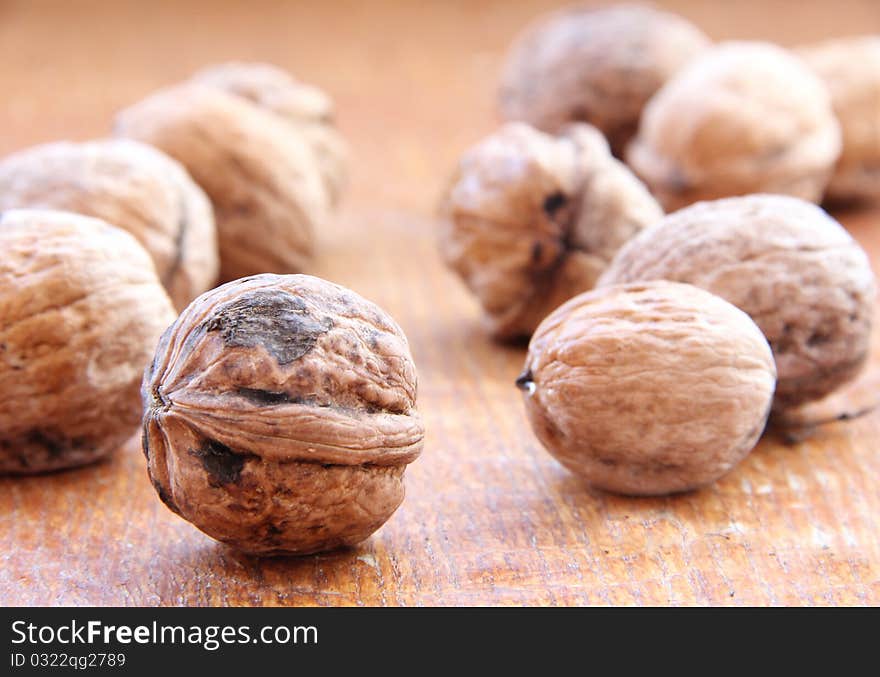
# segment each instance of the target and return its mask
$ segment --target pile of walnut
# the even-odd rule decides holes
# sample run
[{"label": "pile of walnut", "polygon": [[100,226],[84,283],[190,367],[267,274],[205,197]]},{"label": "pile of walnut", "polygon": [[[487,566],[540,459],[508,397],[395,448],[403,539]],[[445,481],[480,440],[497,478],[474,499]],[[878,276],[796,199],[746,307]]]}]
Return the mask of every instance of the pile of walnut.
[{"label": "pile of walnut", "polygon": [[104,458],[129,439],[141,423],[149,474],[161,499],[173,510],[219,540],[254,554],[301,554],[358,543],[383,524],[403,500],[403,470],[421,451],[424,432],[416,407],[416,373],[403,331],[381,309],[346,289],[312,277],[291,274],[308,264],[316,232],[340,197],[345,181],[346,147],[333,126],[333,106],[327,96],[270,65],[233,63],[206,69],[183,84],[162,91],[120,113],[115,127],[118,137],[81,143],[57,142],[24,150],[0,160],[0,397],[0,474],[31,474],[75,467]]},{"label": "pile of walnut", "polygon": [[525,369],[519,380],[534,431],[551,453],[594,486],[624,493],[657,494],[696,488],[721,476],[753,448],[770,416],[780,426],[810,423],[805,409],[856,378],[868,359],[876,286],[867,256],[849,234],[814,202],[880,198],[880,37],[844,39],[791,51],[763,42],[732,42],[715,45],[686,19],[646,6],[624,5],[604,8],[576,6],[539,18],[512,46],[500,81],[499,106],[505,125],[464,153],[442,200],[441,254],[480,302],[490,333],[502,340],[531,338]]}]

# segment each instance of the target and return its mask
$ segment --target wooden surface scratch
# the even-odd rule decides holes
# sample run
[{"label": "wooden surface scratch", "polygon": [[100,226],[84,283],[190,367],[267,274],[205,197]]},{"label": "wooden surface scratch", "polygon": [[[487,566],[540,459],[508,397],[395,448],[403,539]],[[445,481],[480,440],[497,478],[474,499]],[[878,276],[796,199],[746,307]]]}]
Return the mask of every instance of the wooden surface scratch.
[{"label": "wooden surface scratch", "polygon": [[[6,93],[0,127],[0,153],[59,138],[83,139],[108,134],[114,111],[210,62],[236,58],[270,60],[327,89],[338,100],[340,125],[352,144],[352,182],[341,211],[321,237],[320,255],[311,272],[351,287],[390,311],[408,335],[420,375],[420,405],[428,432],[424,454],[407,472],[407,500],[386,526],[358,549],[299,559],[255,559],[229,551],[168,511],[154,495],[136,439],[105,464],[43,477],[0,480],[0,604],[233,605],[636,604],[880,604],[880,413],[825,427],[801,443],[786,444],[770,433],[736,470],[708,490],[667,498],[630,499],[589,491],[553,461],[531,434],[514,381],[521,368],[525,349],[496,345],[484,333],[476,305],[439,260],[435,245],[434,205],[459,152],[495,126],[492,95],[503,49],[516,30],[548,3],[392,2],[285,3],[266,1],[245,2],[76,3],[7,1],[0,3],[0,72]],[[880,31],[880,9],[872,0],[810,3],[771,2],[713,3],[681,0],[664,4],[694,19],[714,38],[757,37],[795,44],[833,35]],[[880,210],[839,215],[880,266]]]}]

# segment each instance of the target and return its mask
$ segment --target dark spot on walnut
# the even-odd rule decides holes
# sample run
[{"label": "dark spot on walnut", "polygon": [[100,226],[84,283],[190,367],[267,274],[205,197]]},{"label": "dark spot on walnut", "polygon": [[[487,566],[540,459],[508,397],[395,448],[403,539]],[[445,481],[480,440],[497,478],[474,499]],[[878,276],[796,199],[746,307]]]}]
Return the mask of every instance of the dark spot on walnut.
[{"label": "dark spot on walnut", "polygon": [[541,241],[535,241],[532,246],[531,253],[531,261],[534,265],[538,263],[542,260],[543,248]]},{"label": "dark spot on walnut", "polygon": [[251,455],[238,453],[225,445],[215,440],[205,439],[201,447],[189,452],[199,458],[213,485],[221,485],[239,482],[243,468],[247,460]]},{"label": "dark spot on walnut", "polygon": [[153,479],[151,482],[161,501],[170,509],[175,513],[179,513],[178,507],[174,502],[169,494],[165,490],[164,488],[158,481]]},{"label": "dark spot on walnut", "polygon": [[295,397],[285,392],[279,392],[257,389],[240,387],[235,390],[236,394],[256,404],[269,406],[279,404],[302,403],[306,400],[302,398]]},{"label": "dark spot on walnut", "polygon": [[58,458],[70,450],[72,445],[70,441],[55,434],[41,429],[33,429],[24,435],[26,442],[45,449],[51,457]]},{"label": "dark spot on walnut", "polygon": [[819,347],[834,341],[835,327],[818,327],[807,337],[806,345],[811,348]]},{"label": "dark spot on walnut", "polygon": [[148,462],[150,458],[149,443],[148,420],[146,417],[143,424],[143,430],[141,436],[141,444],[143,455]]},{"label": "dark spot on walnut", "polygon": [[315,319],[303,300],[290,294],[278,291],[258,290],[241,295],[235,300],[219,308],[214,316],[205,326],[206,332],[219,331],[224,342],[231,347],[249,347],[262,346],[283,366],[307,354],[321,337],[333,326],[332,319],[325,317]]},{"label": "dark spot on walnut", "polygon": [[565,206],[568,200],[567,196],[561,192],[554,192],[545,199],[543,203],[543,209],[549,216],[553,217],[558,210]]},{"label": "dark spot on walnut", "polygon": [[533,376],[530,369],[525,371],[516,379],[515,384],[518,389],[525,391],[529,391],[533,382]]}]

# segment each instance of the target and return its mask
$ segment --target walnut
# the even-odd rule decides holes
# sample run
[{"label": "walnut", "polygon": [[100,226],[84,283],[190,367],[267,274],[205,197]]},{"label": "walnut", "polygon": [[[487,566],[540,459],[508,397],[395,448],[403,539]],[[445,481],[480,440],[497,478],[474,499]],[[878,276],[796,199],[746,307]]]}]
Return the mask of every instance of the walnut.
[{"label": "walnut", "polygon": [[827,189],[827,197],[839,201],[860,201],[880,198],[880,36],[861,37],[833,40],[799,50],[800,54],[829,87],[835,113],[841,125],[843,138],[843,149]]},{"label": "walnut", "polygon": [[837,222],[817,206],[792,197],[773,195],[753,195],[697,204],[669,215],[631,240],[619,252],[600,280],[599,286],[656,279],[665,279],[694,284],[718,295],[747,312],[763,331],[772,346],[779,374],[774,407],[779,411],[821,398],[857,375],[868,357],[875,292],[874,278],[866,253]]},{"label": "walnut", "polygon": [[636,129],[642,109],[651,96],[688,61],[709,45],[709,40],[698,28],[679,16],[647,6],[625,5],[598,8],[576,5],[544,16],[530,26],[515,42],[508,55],[500,91],[500,108],[505,119],[525,121],[548,132],[555,132],[569,122],[581,121],[593,124],[607,136],[615,154],[620,155]]},{"label": "walnut", "polygon": [[217,87],[243,98],[284,118],[304,137],[312,148],[328,194],[333,204],[338,203],[347,178],[347,149],[346,144],[334,125],[335,111],[333,101],[320,89],[296,80],[283,70],[270,64],[231,62],[213,66],[200,71],[193,76],[192,81]]},{"label": "walnut", "polygon": [[662,217],[662,210],[641,183],[611,155],[601,134],[586,124],[569,125],[560,136],[549,136],[523,123],[509,123],[465,153],[443,203],[444,224],[439,243],[445,259],[478,298],[488,318],[490,330],[500,339],[526,338],[553,308],[576,294],[591,288],[618,248],[644,226]]},{"label": "walnut", "polygon": [[312,255],[314,232],[327,216],[329,199],[311,147],[293,128],[278,116],[217,88],[196,84],[185,84],[159,91],[118,115],[116,133],[152,144],[180,161],[207,193],[214,205],[219,240],[221,280],[228,280],[259,272],[288,272],[301,270]]},{"label": "walnut", "polygon": [[145,247],[152,257],[160,278],[176,306],[180,308],[215,284],[219,266],[215,226],[211,207],[205,194],[192,180],[179,163],[150,146],[125,139],[106,139],[82,143],[59,142],[33,147],[11,155],[0,161],[0,210],[14,208],[40,208],[70,211],[98,218],[129,232]]},{"label": "walnut", "polygon": [[665,494],[698,488],[720,478],[751,451],[764,429],[773,395],[776,368],[766,339],[747,315],[718,297],[689,285],[657,281],[640,284],[610,286],[577,296],[558,308],[540,324],[531,341],[523,373],[516,383],[523,390],[526,408],[534,433],[555,458],[594,487],[615,492],[638,495]]},{"label": "walnut", "polygon": [[786,194],[819,202],[841,148],[840,129],[834,116],[828,90],[800,59],[779,47],[764,43],[730,42],[705,51],[662,87],[646,105],[637,135],[627,150],[627,161],[669,211],[699,200],[761,192]]},{"label": "walnut", "polygon": [[164,334],[142,385],[145,406],[143,441],[150,476],[161,499],[174,511],[206,533],[245,552],[260,554],[305,554],[360,542],[382,525],[402,502],[404,468],[420,454],[425,430],[416,409],[416,374],[404,333],[383,310],[344,288],[310,276],[265,274],[230,282],[196,299]]},{"label": "walnut", "polygon": [[46,210],[9,210],[0,215],[0,382],[0,473],[27,474],[85,465],[112,453],[136,431],[139,418],[139,385],[160,334],[175,316],[172,305],[158,278],[149,255],[131,235],[100,220],[76,214]]}]

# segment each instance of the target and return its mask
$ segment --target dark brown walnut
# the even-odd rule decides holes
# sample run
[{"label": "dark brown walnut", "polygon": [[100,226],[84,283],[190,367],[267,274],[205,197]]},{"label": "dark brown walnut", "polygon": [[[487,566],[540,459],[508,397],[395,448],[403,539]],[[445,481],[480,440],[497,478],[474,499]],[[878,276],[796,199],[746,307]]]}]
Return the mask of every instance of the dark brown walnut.
[{"label": "dark brown walnut", "polygon": [[509,123],[464,154],[445,197],[440,245],[445,260],[479,299],[488,320],[490,331],[502,340],[528,337],[541,320],[560,303],[590,288],[621,245],[648,224],[662,217],[662,210],[643,185],[611,155],[602,134],[586,124],[569,125],[558,137],[544,134],[523,123]]},{"label": "dark brown walnut", "polygon": [[674,76],[650,99],[641,117],[638,134],[629,146],[625,157],[632,168],[645,181],[668,212],[700,200],[762,192],[790,195],[815,202],[820,200],[841,150],[841,131],[832,109],[830,94],[824,83],[795,55],[773,44],[756,42],[728,42],[704,51]]},{"label": "dark brown walnut", "polygon": [[866,201],[880,199],[880,36],[873,35],[831,40],[799,50],[798,52],[830,88],[834,111],[841,125],[843,140],[843,148],[826,193],[828,198],[837,201]]},{"label": "dark brown walnut", "polygon": [[593,124],[607,136],[615,153],[619,155],[636,130],[642,109],[653,94],[686,63],[709,45],[709,39],[695,26],[681,17],[649,6],[631,5],[599,7],[576,5],[539,18],[514,44],[507,58],[500,91],[500,108],[506,120],[523,120],[545,131],[556,132],[567,123],[580,121]]},{"label": "dark brown walnut", "polygon": [[59,142],[33,147],[11,155],[0,161],[0,209],[21,208],[39,208],[65,210],[99,218],[132,234],[146,249],[152,257],[160,278],[178,309],[216,283],[219,265],[216,234],[212,210],[208,199],[179,163],[152,147],[126,139],[106,139],[82,143]]},{"label": "dark brown walnut", "polygon": [[541,323],[531,340],[523,374],[516,383],[523,391],[526,408],[535,435],[555,458],[594,487],[623,494],[650,495],[686,491],[706,485],[724,475],[752,450],[765,427],[774,391],[775,369],[770,349],[760,330],[745,313],[718,297],[690,285],[657,281],[638,284],[607,287],[577,296],[557,309]]},{"label": "dark brown walnut", "polygon": [[404,499],[404,468],[420,454],[425,430],[416,409],[416,374],[404,333],[381,309],[345,288],[310,276],[265,274],[228,283],[196,299],[162,337],[153,363],[146,373],[142,390],[145,407],[143,439],[150,477],[161,499],[174,511],[212,537],[245,552],[257,554],[304,554],[360,543],[385,522]]},{"label": "dark brown walnut", "polygon": [[196,73],[191,80],[195,82],[214,86],[241,97],[280,116],[293,126],[312,148],[332,203],[337,204],[347,180],[347,146],[334,124],[335,110],[333,102],[328,95],[318,88],[295,79],[283,69],[264,63],[230,62],[209,67]]},{"label": "dark brown walnut", "polygon": [[117,116],[116,133],[156,146],[182,163],[208,195],[214,206],[219,242],[221,280],[229,280],[255,273],[268,272],[293,272],[303,269],[312,255],[315,230],[322,224],[328,211],[329,199],[311,147],[295,130],[277,115],[253,105],[242,98],[205,85],[186,84],[162,90],[124,111]]},{"label": "dark brown walnut", "polygon": [[696,204],[666,217],[623,246],[600,280],[599,286],[658,279],[691,283],[717,294],[747,312],[763,331],[772,346],[779,374],[774,407],[782,411],[825,396],[857,375],[867,361],[876,291],[874,277],[867,256],[842,226],[817,206],[795,198],[776,195],[756,195]]},{"label": "dark brown walnut", "polygon": [[0,215],[0,363],[0,473],[29,474],[83,465],[109,455],[135,433],[141,415],[139,388],[144,367],[148,364],[160,335],[176,315],[148,254],[131,235],[102,221],[76,214],[45,210],[9,210]]}]

